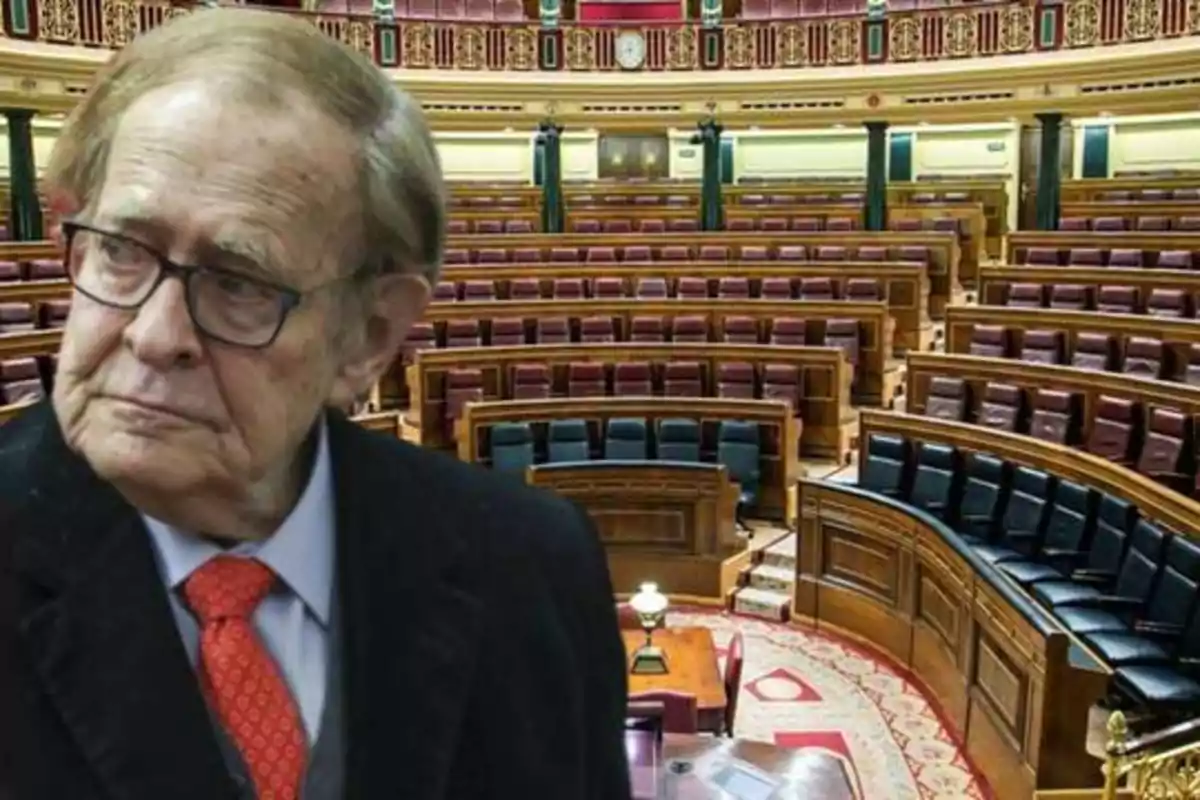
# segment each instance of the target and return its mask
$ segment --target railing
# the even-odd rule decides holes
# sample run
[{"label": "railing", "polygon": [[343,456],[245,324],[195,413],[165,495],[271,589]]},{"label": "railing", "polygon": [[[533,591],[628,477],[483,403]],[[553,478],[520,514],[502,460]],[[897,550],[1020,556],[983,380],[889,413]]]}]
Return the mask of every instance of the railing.
[{"label": "railing", "polygon": [[1130,738],[1127,720],[1122,712],[1114,712],[1107,723],[1109,739],[1105,767],[1106,784],[1102,794],[1103,800],[1115,800],[1123,789],[1137,799],[1187,800],[1200,797],[1200,719],[1195,719],[1135,738]]},{"label": "railing", "polygon": [[[621,31],[640,30],[646,41],[646,57],[638,70],[653,72],[699,70],[787,69],[954,60],[1154,41],[1200,34],[1200,4],[1193,0],[1022,0],[1018,2],[987,2],[943,8],[888,12],[882,19],[856,15],[746,22],[728,21],[711,29],[694,22],[611,24],[562,23],[558,28],[544,28],[535,22],[444,21],[407,19],[387,20],[367,15],[286,11],[309,19],[325,33],[365,53],[383,67],[472,71],[619,71],[615,43]],[[2,7],[5,37],[81,47],[115,49],[173,16],[192,12],[194,3],[163,0],[5,0]]]}]

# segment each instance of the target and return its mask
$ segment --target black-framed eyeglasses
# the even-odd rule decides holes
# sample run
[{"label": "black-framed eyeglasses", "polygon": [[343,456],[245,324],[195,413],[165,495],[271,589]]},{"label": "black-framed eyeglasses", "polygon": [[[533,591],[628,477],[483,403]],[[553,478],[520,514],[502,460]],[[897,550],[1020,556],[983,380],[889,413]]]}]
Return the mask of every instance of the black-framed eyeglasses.
[{"label": "black-framed eyeglasses", "polygon": [[62,224],[65,241],[65,270],[75,290],[98,303],[123,310],[135,310],[141,307],[168,277],[177,276],[183,283],[189,315],[196,328],[207,337],[230,345],[258,349],[269,347],[278,336],[289,315],[306,296],[328,285],[324,284],[306,291],[261,280],[228,269],[178,264],[148,245],[126,235],[71,221]]}]

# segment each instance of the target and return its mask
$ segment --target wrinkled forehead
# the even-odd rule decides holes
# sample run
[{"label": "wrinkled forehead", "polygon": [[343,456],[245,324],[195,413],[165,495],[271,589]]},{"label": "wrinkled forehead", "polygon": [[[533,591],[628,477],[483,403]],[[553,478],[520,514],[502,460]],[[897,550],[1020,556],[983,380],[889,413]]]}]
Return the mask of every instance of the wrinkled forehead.
[{"label": "wrinkled forehead", "polygon": [[188,251],[205,242],[243,243],[245,247],[280,265],[294,260],[296,252],[318,252],[347,238],[349,217],[356,207],[355,150],[350,135],[298,96],[286,103],[254,105],[216,86],[195,83],[154,90],[135,101],[120,119],[110,148],[104,182],[93,206],[96,224],[153,233],[159,246]]}]

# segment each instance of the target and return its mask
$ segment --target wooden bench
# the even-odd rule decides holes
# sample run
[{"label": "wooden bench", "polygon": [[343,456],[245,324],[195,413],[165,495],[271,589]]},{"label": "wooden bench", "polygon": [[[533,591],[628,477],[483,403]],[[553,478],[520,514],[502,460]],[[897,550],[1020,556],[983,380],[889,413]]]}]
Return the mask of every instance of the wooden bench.
[{"label": "wooden bench", "polygon": [[1200,294],[1200,272],[1182,270],[1103,267],[1046,267],[1029,265],[982,267],[979,285],[979,302],[984,305],[1004,305],[1007,301],[1012,284],[1035,284],[1045,287],[1057,285],[1083,286],[1093,288],[1088,306],[1095,308],[1099,286],[1129,286],[1138,290],[1139,299],[1137,310],[1145,313],[1147,299],[1153,290],[1179,290],[1192,298],[1193,305]]},{"label": "wooden bench", "polygon": [[[1195,200],[1135,201],[1108,201],[1096,200],[1080,202],[1060,202],[1059,218],[1080,218],[1092,220],[1099,218],[1118,218],[1124,221],[1129,231],[1135,231],[1140,219],[1151,217],[1161,217],[1173,222],[1183,217],[1200,217],[1200,203]],[[1199,178],[1196,185],[1200,185]]]},{"label": "wooden bench", "polygon": [[[751,289],[753,296],[760,296],[762,279],[785,278],[796,282],[808,278],[826,278],[834,282],[840,298],[845,298],[847,282],[854,279],[872,279],[877,281],[895,324],[893,345],[896,352],[927,350],[933,345],[933,329],[929,311],[932,301],[929,279],[925,267],[915,264],[888,262],[791,263],[734,261],[727,264],[698,263],[686,264],[659,262],[647,264],[595,263],[577,265],[545,263],[449,266],[443,269],[441,278],[446,281],[494,281],[499,299],[509,299],[512,280],[537,279],[543,297],[551,296],[554,280],[577,279],[587,282],[603,278],[615,278],[622,281],[624,295],[632,297],[639,278],[664,277],[673,291],[677,281],[684,276],[708,280],[710,295],[714,295],[719,279],[727,277],[746,278],[754,283]],[[938,298],[944,308],[949,298]]]},{"label": "wooden bench", "polygon": [[1172,367],[1172,373],[1165,376],[1170,379],[1178,376],[1189,362],[1191,346],[1200,343],[1200,326],[1192,319],[1173,319],[1140,314],[1102,314],[1092,311],[1072,311],[991,306],[957,306],[947,309],[945,353],[969,353],[972,334],[976,326],[1002,326],[1013,333],[1012,357],[1019,353],[1024,332],[1030,330],[1053,330],[1065,333],[1067,358],[1073,353],[1080,333],[1091,333],[1113,336],[1119,346],[1133,337],[1158,339],[1164,343],[1166,360]]},{"label": "wooden bench", "polygon": [[794,485],[801,472],[797,454],[799,424],[787,403],[776,401],[718,398],[594,397],[590,398],[555,398],[539,400],[504,400],[466,404],[457,426],[457,452],[461,460],[473,463],[486,462],[489,450],[487,429],[498,423],[524,422],[534,424],[563,419],[583,419],[592,427],[593,442],[599,439],[608,420],[615,418],[643,418],[651,428],[660,420],[671,418],[694,419],[709,431],[708,441],[717,424],[726,420],[757,423],[768,430],[763,437],[760,461],[761,481],[757,514],[781,521],[786,515],[788,488]]},{"label": "wooden bench", "polygon": [[611,300],[480,301],[430,304],[424,318],[438,326],[450,321],[479,321],[484,341],[488,341],[491,320],[519,318],[532,326],[538,319],[565,318],[573,321],[588,317],[613,318],[617,341],[628,341],[631,321],[635,317],[660,317],[666,321],[679,317],[703,317],[714,341],[722,341],[725,321],[732,317],[750,318],[758,325],[760,342],[769,341],[771,327],[782,319],[804,320],[807,330],[807,344],[821,345],[824,341],[824,327],[829,319],[853,319],[859,322],[860,348],[854,387],[855,396],[865,404],[878,405],[891,401],[896,385],[896,371],[892,361],[893,321],[884,302],[732,300],[713,299],[703,300],[678,299],[656,300],[627,298]]},{"label": "wooden bench", "polygon": [[453,182],[447,184],[449,205],[452,210],[471,208],[539,208],[542,201],[543,191],[541,187],[524,184],[494,184],[471,182]]},{"label": "wooden bench", "polygon": [[889,206],[887,210],[889,229],[896,230],[907,221],[916,220],[928,229],[938,219],[954,219],[961,233],[960,245],[962,254],[960,262],[959,279],[965,285],[974,285],[981,266],[989,256],[987,242],[988,221],[981,203],[964,202],[960,203],[927,203],[904,206]]},{"label": "wooden bench", "polygon": [[372,412],[356,415],[350,419],[369,430],[388,434],[397,438],[401,438],[401,414],[395,411],[388,412]]},{"label": "wooden bench", "polygon": [[[1096,249],[1108,253],[1114,250],[1141,250],[1145,259],[1141,266],[1145,268],[1157,267],[1158,254],[1167,251],[1187,251],[1192,253],[1195,263],[1200,263],[1200,233],[1170,232],[1021,231],[1009,233],[1007,251],[1009,264],[1026,264],[1029,250],[1035,248],[1058,251],[1059,256],[1058,265],[1067,265],[1069,252],[1073,249]],[[1040,264],[1044,266],[1055,266],[1055,264]]]},{"label": "wooden bench", "polygon": [[[504,223],[516,221],[524,223],[533,231],[541,231],[541,211],[499,206],[489,209],[480,205],[480,207],[454,208],[449,211],[450,226],[456,223],[465,225],[468,229],[467,234],[482,235],[489,235],[489,233],[478,231],[479,222],[499,222]],[[463,231],[456,234],[463,235]]]},{"label": "wooden bench", "polygon": [[1132,193],[1133,202],[1139,202],[1137,194],[1146,190],[1154,190],[1172,192],[1177,189],[1195,189],[1200,187],[1200,177],[1193,175],[1184,175],[1172,177],[1131,177],[1067,179],[1062,182],[1060,189],[1060,203],[1065,204],[1102,201],[1111,192],[1127,191]]},{"label": "wooden bench", "polygon": [[635,593],[642,582],[652,577],[665,592],[718,600],[736,586],[737,571],[731,565],[741,563],[745,545],[736,535],[736,508],[740,491],[722,464],[662,461],[595,461],[535,465],[526,472],[527,483],[550,490],[580,504],[590,515],[605,547],[614,593]]},{"label": "wooden bench", "polygon": [[513,399],[513,367],[526,364],[542,364],[549,367],[551,396],[565,396],[569,363],[600,363],[641,362],[656,365],[678,362],[699,364],[702,394],[717,397],[717,371],[721,363],[740,362],[754,365],[757,374],[768,364],[795,367],[799,374],[800,454],[816,458],[833,459],[845,464],[856,426],[849,396],[850,371],[843,352],[837,348],[706,343],[625,343],[621,344],[583,344],[417,350],[407,370],[410,404],[407,421],[419,431],[421,445],[434,447],[447,446],[441,408],[445,398],[444,378],[450,370],[476,369],[481,372],[484,401]]}]

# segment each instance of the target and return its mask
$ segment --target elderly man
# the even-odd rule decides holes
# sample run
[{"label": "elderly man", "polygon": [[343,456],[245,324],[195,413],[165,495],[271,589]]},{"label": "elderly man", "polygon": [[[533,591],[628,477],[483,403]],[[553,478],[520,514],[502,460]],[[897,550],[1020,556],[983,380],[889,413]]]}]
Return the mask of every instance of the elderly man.
[{"label": "elderly man", "polygon": [[0,722],[15,727],[23,748],[13,775],[0,775],[0,793],[31,800],[374,800],[627,798],[629,791],[622,732],[625,701],[624,656],[602,549],[585,515],[567,502],[359,428],[336,411],[363,396],[393,362],[438,273],[444,230],[443,188],[435,148],[417,107],[370,64],[305,23],[267,12],[211,9],[185,17],[136,40],[115,59],[64,127],[46,174],[74,293],[51,399],[0,428],[0,544],[13,555],[17,619],[0,636],[15,648],[17,707]]}]

